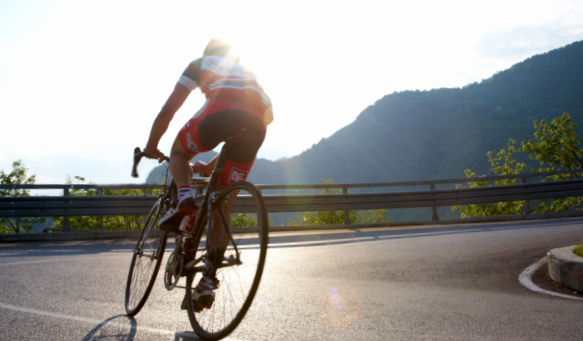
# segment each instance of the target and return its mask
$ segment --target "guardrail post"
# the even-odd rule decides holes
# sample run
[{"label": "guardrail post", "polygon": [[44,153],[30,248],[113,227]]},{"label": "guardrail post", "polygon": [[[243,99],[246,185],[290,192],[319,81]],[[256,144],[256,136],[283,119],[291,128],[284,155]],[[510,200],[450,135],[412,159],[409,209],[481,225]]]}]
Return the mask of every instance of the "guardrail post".
[{"label": "guardrail post", "polygon": [[[532,212],[529,200],[525,200],[525,214],[531,214]],[[526,177],[522,177],[522,183],[525,184],[526,184]]]},{"label": "guardrail post", "polygon": [[[101,216],[100,219],[100,229],[103,230],[104,230],[104,216]],[[102,196],[103,194],[103,189],[101,189],[103,188],[99,189],[99,196]]]},{"label": "guardrail post", "polygon": [[[347,210],[345,210],[344,213],[344,224],[346,225],[350,225],[351,223],[349,215],[349,211]],[[343,187],[343,194],[348,194],[348,189],[347,187]]]},{"label": "guardrail post", "polygon": [[[64,216],[63,227],[62,233],[63,232],[71,232],[70,221],[70,217],[68,216]],[[69,195],[69,188],[65,188],[63,194],[64,197],[68,197]],[[65,201],[65,203],[68,203],[68,201]],[[64,210],[67,211],[67,209]]]},{"label": "guardrail post", "polygon": [[[439,221],[439,217],[437,211],[436,206],[432,206],[432,221]],[[435,184],[430,184],[430,189],[431,191],[435,191]]]}]

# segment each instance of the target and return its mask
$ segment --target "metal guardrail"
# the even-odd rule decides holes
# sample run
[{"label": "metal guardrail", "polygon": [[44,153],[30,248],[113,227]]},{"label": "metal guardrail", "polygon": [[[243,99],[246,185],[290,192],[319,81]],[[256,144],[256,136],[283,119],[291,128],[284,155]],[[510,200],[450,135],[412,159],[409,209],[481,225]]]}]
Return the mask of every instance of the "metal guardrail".
[{"label": "metal guardrail", "polygon": [[[576,169],[574,170],[569,170],[520,174],[514,175],[494,176],[474,178],[464,178],[437,180],[414,181],[398,182],[376,183],[329,184],[279,184],[269,185],[263,184],[255,185],[260,189],[270,190],[283,189],[313,189],[336,188],[360,188],[383,187],[397,187],[431,185],[454,184],[482,181],[491,181],[507,179],[520,179],[545,177],[553,175],[572,174],[583,174],[583,169]],[[95,189],[99,190],[108,189],[141,189],[145,192],[149,189],[163,189],[164,185],[152,184],[107,184],[103,185],[87,184],[34,184],[30,185],[10,184],[0,184],[0,190],[32,189],[36,190],[45,189],[61,189],[65,191],[73,189]],[[196,181],[192,187],[205,186],[206,181]]]},{"label": "metal guardrail", "polygon": [[[526,178],[563,174],[583,173],[583,170],[522,174],[516,175],[427,181],[351,184],[303,185],[257,185],[261,190],[343,188],[343,194],[325,195],[320,194],[308,195],[281,195],[263,194],[269,212],[296,212],[341,210],[345,211],[345,224],[351,224],[347,214],[351,210],[384,209],[427,207],[433,207],[432,220],[439,220],[435,207],[526,200],[525,213],[530,214],[529,200],[533,200],[577,196],[583,196],[583,179],[557,181],[534,183],[526,183]],[[71,230],[67,226],[68,217],[75,216],[142,215],[148,214],[157,197],[145,195],[148,189],[161,189],[162,185],[60,185],[0,185],[0,189],[63,189],[63,196],[0,197],[0,216],[9,218],[24,217],[65,216],[65,230]],[[131,189],[143,189],[145,196],[69,196],[70,189],[98,189],[101,194],[103,189]],[[435,185],[442,184],[477,182],[521,178],[523,184],[475,188],[435,189]],[[348,188],[361,188],[403,186],[418,186],[429,185],[431,190],[375,193],[348,194]],[[241,196],[234,209],[235,212],[249,212],[248,198]]]},{"label": "metal guardrail", "polygon": [[491,181],[509,179],[522,179],[525,183],[527,178],[537,178],[555,175],[570,174],[583,174],[583,169],[578,169],[574,170],[554,171],[549,172],[529,173],[513,175],[493,176],[474,178],[464,178],[437,180],[413,181],[378,183],[365,183],[343,184],[323,184],[279,185],[258,185],[257,187],[261,189],[305,189],[344,188],[360,188],[383,187],[396,187],[419,186],[427,185],[431,186],[447,184],[454,184],[467,183],[480,181]]}]

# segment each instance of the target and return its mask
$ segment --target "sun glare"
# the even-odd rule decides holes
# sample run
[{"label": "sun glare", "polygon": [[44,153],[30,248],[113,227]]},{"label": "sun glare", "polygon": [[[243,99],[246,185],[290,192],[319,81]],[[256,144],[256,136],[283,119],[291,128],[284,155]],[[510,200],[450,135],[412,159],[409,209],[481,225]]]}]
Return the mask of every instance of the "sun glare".
[{"label": "sun glare", "polygon": [[[74,2],[62,0],[47,2],[29,0],[14,2],[0,2],[0,107],[3,124],[12,127],[0,135],[6,157],[0,159],[0,168],[9,169],[12,158],[23,159],[40,170],[33,160],[35,154],[53,155],[65,159],[89,148],[122,157],[136,146],[145,143],[154,118],[186,66],[200,55],[211,38],[223,38],[232,44],[241,57],[241,63],[254,71],[273,103],[274,119],[259,155],[272,160],[296,155],[354,121],[361,111],[382,97],[396,91],[462,86],[488,77],[534,54],[550,50],[583,38],[583,3],[569,1],[558,4],[542,1],[533,6],[531,1],[472,3],[451,0],[443,2],[362,2],[300,1],[292,3],[269,1],[239,2],[202,2],[182,1],[169,3],[151,2]],[[202,106],[202,97],[197,90],[177,115],[162,142],[162,147],[169,149],[179,128]],[[106,180],[112,182],[130,180],[122,177]]]}]

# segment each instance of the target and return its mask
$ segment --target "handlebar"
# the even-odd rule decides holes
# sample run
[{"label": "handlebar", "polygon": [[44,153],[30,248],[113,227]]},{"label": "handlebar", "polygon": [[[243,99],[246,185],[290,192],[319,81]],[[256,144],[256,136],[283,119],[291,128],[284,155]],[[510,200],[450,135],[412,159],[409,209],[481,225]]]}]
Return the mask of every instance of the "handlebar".
[{"label": "handlebar", "polygon": [[[144,156],[148,156],[149,155],[143,152],[139,149],[141,148],[137,147],[134,149],[133,166],[131,176],[135,178],[137,178],[139,175],[137,171],[137,167],[139,163]],[[164,156],[164,160],[168,162],[169,162],[170,158],[166,156]]]}]

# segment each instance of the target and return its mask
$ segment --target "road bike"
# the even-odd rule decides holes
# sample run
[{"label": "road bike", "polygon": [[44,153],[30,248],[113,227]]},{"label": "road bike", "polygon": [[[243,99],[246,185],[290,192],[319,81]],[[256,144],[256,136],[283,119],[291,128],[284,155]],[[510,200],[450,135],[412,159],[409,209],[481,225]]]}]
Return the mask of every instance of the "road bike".
[{"label": "road bike", "polygon": [[[187,310],[188,316],[195,333],[203,339],[216,340],[225,337],[235,329],[247,312],[256,294],[261,278],[265,262],[268,242],[268,218],[263,198],[259,189],[251,183],[244,181],[235,182],[222,189],[218,181],[221,172],[230,149],[245,133],[245,129],[234,127],[229,130],[226,141],[221,150],[214,170],[208,178],[193,178],[190,183],[198,189],[195,196],[198,206],[198,210],[191,234],[177,233],[175,237],[175,249],[167,259],[164,274],[164,285],[167,290],[185,289],[185,296],[181,308]],[[166,210],[177,205],[177,189],[173,179],[168,185],[168,171],[167,169],[163,190],[144,221],[144,225],[133,252],[126,286],[125,299],[126,313],[130,316],[136,315],[144,306],[152,289],[162,263],[169,233],[159,229],[158,223]],[[193,291],[202,276],[210,273],[215,274],[219,282],[211,308],[202,308],[197,304]],[[229,243],[221,260],[209,261],[211,248],[216,247],[210,243],[213,219],[221,219],[214,225],[216,229],[223,229],[222,233],[228,233]],[[134,161],[132,176],[137,177],[137,166],[144,154],[139,147],[134,150]],[[225,215],[225,208],[230,199],[235,201],[230,218]],[[179,280],[185,277],[185,285],[179,285]]]}]

